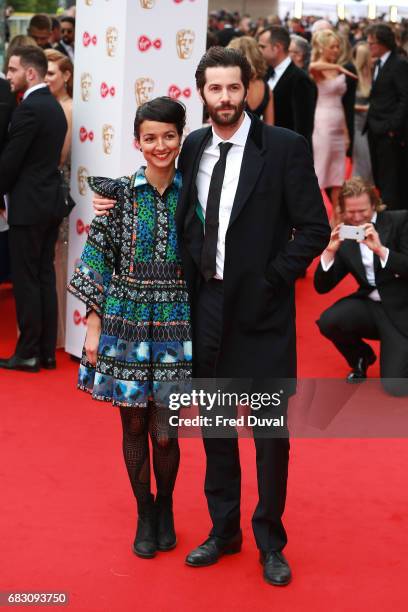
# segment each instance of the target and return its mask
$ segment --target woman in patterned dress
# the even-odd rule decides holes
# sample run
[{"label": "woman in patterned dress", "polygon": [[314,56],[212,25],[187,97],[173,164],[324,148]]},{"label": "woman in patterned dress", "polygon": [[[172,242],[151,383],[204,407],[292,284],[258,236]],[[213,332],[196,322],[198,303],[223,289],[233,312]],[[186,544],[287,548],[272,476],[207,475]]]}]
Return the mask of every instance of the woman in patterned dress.
[{"label": "woman in patterned dress", "polygon": [[[138,509],[138,524],[133,550],[139,557],[148,558],[155,556],[157,550],[168,551],[176,545],[172,507],[172,495],[177,474],[180,454],[177,438],[169,436],[168,415],[168,395],[191,379],[192,357],[190,314],[187,292],[178,253],[175,220],[174,216],[182,178],[175,168],[185,121],[185,108],[180,102],[161,96],[137,108],[135,120],[135,138],[148,165],[137,170],[133,176],[116,179],[89,177],[89,183],[94,193],[118,201],[110,216],[96,217],[92,223],[85,247],[68,289],[87,305],[87,333],[79,373],[78,387],[90,393],[94,399],[110,402],[119,407],[123,429],[123,454]],[[151,440],[157,495],[155,501],[151,492],[150,477],[149,433]]]}]

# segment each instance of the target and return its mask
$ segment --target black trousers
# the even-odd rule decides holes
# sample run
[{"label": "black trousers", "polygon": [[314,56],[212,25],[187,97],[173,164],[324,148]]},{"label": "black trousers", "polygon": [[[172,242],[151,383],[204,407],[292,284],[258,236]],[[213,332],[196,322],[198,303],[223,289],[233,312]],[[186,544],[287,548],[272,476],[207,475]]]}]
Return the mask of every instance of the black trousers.
[{"label": "black trousers", "polygon": [[[289,441],[287,437],[276,438],[264,437],[257,437],[254,431],[254,440],[256,448],[256,459],[258,490],[259,499],[252,520],[254,534],[258,548],[263,551],[282,550],[286,544],[287,538],[282,521],[286,498],[289,452]],[[239,532],[240,526],[241,472],[237,434],[222,438],[206,437],[204,432],[203,438],[207,462],[206,467],[205,490],[209,511],[213,526],[210,534],[227,540]],[[202,283],[195,314],[194,347],[198,378],[214,378],[214,368],[220,343],[222,328],[223,287],[222,281],[212,280],[207,283]]]},{"label": "black trousers", "polygon": [[368,131],[368,138],[374,181],[381,194],[381,198],[390,210],[406,209],[408,204],[405,200],[406,190],[406,161],[407,153],[406,148],[402,146],[400,141],[387,135],[375,135]]},{"label": "black trousers", "polygon": [[55,245],[58,235],[58,224],[53,223],[48,225],[16,226],[11,226],[9,232],[9,243],[12,277],[16,306],[17,318],[20,334],[15,350],[15,354],[22,358],[28,358],[37,357],[41,358],[54,357],[56,348],[58,308],[54,264]]},{"label": "black trousers", "polygon": [[372,348],[362,339],[380,340],[380,375],[385,390],[393,395],[408,395],[408,338],[399,331],[384,310],[383,305],[368,298],[361,298],[350,296],[338,301],[332,306],[323,312],[317,324],[322,334],[332,342],[345,358],[350,367],[354,367],[360,357],[372,357],[374,354]]}]

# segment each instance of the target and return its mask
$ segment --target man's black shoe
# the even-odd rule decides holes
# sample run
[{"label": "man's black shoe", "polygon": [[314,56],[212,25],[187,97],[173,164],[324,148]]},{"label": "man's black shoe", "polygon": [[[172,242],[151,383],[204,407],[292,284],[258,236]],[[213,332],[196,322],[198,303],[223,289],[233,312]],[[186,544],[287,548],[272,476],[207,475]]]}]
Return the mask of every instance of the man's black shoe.
[{"label": "man's black shoe", "polygon": [[17,356],[18,355],[14,355],[7,359],[0,359],[0,368],[11,370],[16,370],[35,373],[40,371],[40,363],[38,358],[34,357],[28,359],[24,359]]},{"label": "man's black shoe", "polygon": [[204,543],[189,553],[189,554],[186,558],[186,564],[193,567],[202,567],[214,564],[224,555],[234,554],[241,551],[242,543],[242,534],[240,531],[233,539],[226,540],[213,536],[208,538]]},{"label": "man's black shoe", "polygon": [[292,576],[290,568],[288,563],[282,552],[277,551],[265,552],[260,551],[260,561],[263,566],[263,576],[266,582],[275,586],[286,586],[291,580]]},{"label": "man's black shoe", "polygon": [[51,370],[56,369],[56,359],[52,357],[47,357],[49,358],[41,358],[41,366],[44,370],[45,369]]},{"label": "man's black shoe", "polygon": [[352,384],[363,382],[367,377],[367,370],[368,366],[372,365],[376,360],[376,356],[374,354],[369,357],[362,357],[358,358],[356,366],[353,369],[348,375],[345,381]]}]

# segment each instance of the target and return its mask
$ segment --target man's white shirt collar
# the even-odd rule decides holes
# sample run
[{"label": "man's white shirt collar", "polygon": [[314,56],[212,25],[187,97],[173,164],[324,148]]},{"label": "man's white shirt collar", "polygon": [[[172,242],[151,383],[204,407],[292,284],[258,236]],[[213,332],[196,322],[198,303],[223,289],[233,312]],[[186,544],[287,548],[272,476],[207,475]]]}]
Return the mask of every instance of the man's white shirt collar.
[{"label": "man's white shirt collar", "polygon": [[215,133],[213,128],[213,133],[212,142],[210,146],[211,148],[216,149],[220,143],[225,142],[229,142],[233,144],[241,147],[245,147],[247,139],[251,125],[251,121],[247,113],[245,111],[244,115],[244,119],[238,130],[230,137],[226,140],[223,139]]},{"label": "man's white shirt collar", "polygon": [[23,100],[25,100],[29,95],[35,91],[45,87],[47,87],[46,83],[41,83],[36,85],[35,85],[30,88],[27,90],[26,91],[23,96]]},{"label": "man's white shirt collar", "polygon": [[383,67],[386,62],[391,54],[391,51],[387,51],[386,53],[382,55],[380,59],[381,63],[381,67]]},{"label": "man's white shirt collar", "polygon": [[275,79],[283,74],[289,66],[291,62],[291,60],[290,56],[287,56],[284,60],[275,67]]}]

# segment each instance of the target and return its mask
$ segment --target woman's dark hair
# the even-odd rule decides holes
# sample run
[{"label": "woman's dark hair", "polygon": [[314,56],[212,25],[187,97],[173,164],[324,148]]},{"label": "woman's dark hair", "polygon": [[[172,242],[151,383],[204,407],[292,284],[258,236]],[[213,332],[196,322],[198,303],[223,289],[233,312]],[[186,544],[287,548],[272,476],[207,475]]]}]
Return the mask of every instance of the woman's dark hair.
[{"label": "woman's dark hair", "polygon": [[247,92],[252,74],[252,68],[245,56],[239,51],[235,49],[218,46],[214,46],[209,49],[202,57],[199,63],[195,74],[196,84],[202,95],[206,81],[205,72],[207,68],[218,67],[239,67],[241,71],[241,78],[245,91]]},{"label": "woman's dark hair", "polygon": [[179,135],[182,135],[186,120],[186,109],[183,103],[166,96],[161,96],[145,103],[138,107],[135,117],[134,124],[134,135],[138,140],[140,136],[140,125],[147,120],[174,124]]}]

